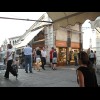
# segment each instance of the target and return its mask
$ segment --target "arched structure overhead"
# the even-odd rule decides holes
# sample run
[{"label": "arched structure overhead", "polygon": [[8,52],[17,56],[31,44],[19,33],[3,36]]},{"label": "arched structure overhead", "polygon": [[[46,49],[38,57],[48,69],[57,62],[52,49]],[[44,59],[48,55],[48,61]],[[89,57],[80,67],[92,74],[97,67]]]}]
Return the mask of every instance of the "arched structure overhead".
[{"label": "arched structure overhead", "polygon": [[89,20],[94,21],[99,15],[100,17],[100,12],[47,12],[48,16],[52,19],[54,26],[54,30],[58,29],[60,27],[67,27],[67,25],[75,25],[77,23],[83,24],[88,18]]}]

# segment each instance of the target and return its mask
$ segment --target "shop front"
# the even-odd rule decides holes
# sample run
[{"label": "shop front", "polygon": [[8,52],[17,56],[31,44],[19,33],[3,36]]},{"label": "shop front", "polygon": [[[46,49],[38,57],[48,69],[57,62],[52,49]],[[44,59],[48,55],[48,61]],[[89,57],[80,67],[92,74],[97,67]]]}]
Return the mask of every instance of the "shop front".
[{"label": "shop front", "polygon": [[74,60],[74,51],[77,51],[78,54],[80,50],[80,43],[71,42],[71,51],[70,49],[71,57],[70,64],[73,65],[74,65],[75,61]]},{"label": "shop front", "polygon": [[78,53],[80,49],[80,43],[71,42],[71,46],[70,49],[68,49],[67,45],[67,42],[65,41],[60,41],[56,40],[56,47],[58,55],[58,66],[67,66],[68,64],[69,57],[68,50],[69,50],[70,54],[71,52],[71,57],[70,64],[73,65],[75,63],[74,58],[74,52],[76,49],[77,53]]},{"label": "shop front", "polygon": [[58,55],[58,64],[56,65],[61,66],[65,66],[66,65],[67,57],[66,59],[67,55],[66,57],[67,53],[67,48],[66,41],[56,41],[56,47]]}]

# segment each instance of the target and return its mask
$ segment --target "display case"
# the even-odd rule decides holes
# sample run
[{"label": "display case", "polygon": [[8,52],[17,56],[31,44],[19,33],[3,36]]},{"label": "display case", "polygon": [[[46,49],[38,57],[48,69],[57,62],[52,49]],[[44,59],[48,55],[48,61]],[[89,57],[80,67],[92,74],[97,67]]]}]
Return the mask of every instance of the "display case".
[{"label": "display case", "polygon": [[71,52],[71,59],[70,64],[74,64],[73,65],[75,64],[74,55],[74,50],[78,51],[76,52],[79,53],[79,49],[72,49]]}]

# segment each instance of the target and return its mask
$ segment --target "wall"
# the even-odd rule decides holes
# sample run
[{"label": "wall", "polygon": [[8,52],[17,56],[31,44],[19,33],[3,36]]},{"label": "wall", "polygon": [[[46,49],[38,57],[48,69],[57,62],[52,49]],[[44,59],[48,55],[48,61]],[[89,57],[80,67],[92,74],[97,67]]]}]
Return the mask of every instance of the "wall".
[{"label": "wall", "polygon": [[67,32],[64,31],[59,29],[59,30],[56,31],[56,40],[65,41],[67,41]]},{"label": "wall", "polygon": [[99,31],[99,32],[96,31],[97,32],[96,35],[97,35],[96,38],[96,51],[97,61],[97,65],[99,68],[100,70],[100,32],[99,34],[100,30],[100,28],[97,28]]},{"label": "wall", "polygon": [[[56,40],[63,41],[67,41],[67,32],[66,32],[62,30],[57,30],[56,33]],[[77,33],[71,33],[71,42],[72,42],[76,43],[74,42],[79,43],[80,41],[80,36],[79,35],[81,34]]]}]

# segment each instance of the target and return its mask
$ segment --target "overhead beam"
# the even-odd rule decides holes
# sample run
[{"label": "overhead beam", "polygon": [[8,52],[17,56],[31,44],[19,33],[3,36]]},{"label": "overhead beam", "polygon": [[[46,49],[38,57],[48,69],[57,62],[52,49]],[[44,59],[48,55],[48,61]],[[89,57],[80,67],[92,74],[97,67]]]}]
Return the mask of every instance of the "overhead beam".
[{"label": "overhead beam", "polygon": [[6,19],[17,20],[30,21],[43,22],[52,23],[54,22],[48,21],[44,21],[38,20],[26,19],[15,18],[7,17],[0,17],[0,19]]},{"label": "overhead beam", "polygon": [[61,18],[53,21],[53,23],[54,23],[61,20],[66,19],[71,17],[76,16],[83,13],[87,13],[85,12],[78,12],[80,13],[75,13]]}]

